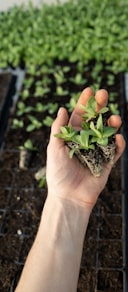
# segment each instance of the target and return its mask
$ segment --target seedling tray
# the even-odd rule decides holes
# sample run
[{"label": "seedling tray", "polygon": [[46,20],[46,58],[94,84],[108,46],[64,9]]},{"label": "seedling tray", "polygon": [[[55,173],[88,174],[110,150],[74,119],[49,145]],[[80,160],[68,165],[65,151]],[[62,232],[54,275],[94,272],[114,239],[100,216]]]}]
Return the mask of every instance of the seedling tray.
[{"label": "seedling tray", "polygon": [[[1,223],[0,236],[2,244],[1,255],[1,264],[0,269],[5,272],[5,280],[3,277],[1,281],[3,288],[3,292],[7,292],[6,283],[8,274],[9,288],[10,292],[14,291],[16,285],[25,261],[26,257],[35,237],[40,219],[41,212],[46,198],[47,190],[46,188],[39,189],[37,183],[34,179],[35,170],[45,163],[46,157],[45,151],[48,140],[48,135],[45,135],[42,131],[38,132],[37,140],[40,145],[43,145],[39,153],[35,155],[34,161],[26,171],[19,169],[19,160],[18,139],[22,139],[22,133],[19,132],[20,137],[12,131],[7,130],[5,138],[2,144],[0,156],[0,190],[1,196],[0,219]],[[124,207],[122,209],[122,196],[123,198],[123,206],[126,206],[126,166],[124,169],[124,164],[128,164],[125,155],[121,161],[121,158],[113,169],[106,187],[99,199],[95,207],[91,216],[84,245],[83,253],[80,272],[77,292],[85,291],[88,292],[111,292],[115,291],[122,292],[127,292],[127,282],[126,278],[127,272],[127,262],[126,251],[127,247],[124,241],[126,242],[127,236],[126,211]],[[126,103],[122,100],[121,105],[123,119],[124,117],[124,110]],[[122,97],[124,93],[122,89],[122,81],[119,95]],[[124,229],[122,238],[122,222]],[[126,130],[123,123],[123,131],[126,132]]]}]

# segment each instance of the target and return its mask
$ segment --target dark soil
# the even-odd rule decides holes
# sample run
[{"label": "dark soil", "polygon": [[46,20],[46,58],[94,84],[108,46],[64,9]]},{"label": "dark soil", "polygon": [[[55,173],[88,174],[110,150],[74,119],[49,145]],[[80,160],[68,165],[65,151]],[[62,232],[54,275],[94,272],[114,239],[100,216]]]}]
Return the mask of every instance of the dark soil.
[{"label": "dark soil", "polygon": [[[40,189],[34,177],[35,173],[41,166],[45,166],[46,162],[46,150],[49,138],[49,128],[43,126],[42,129],[30,134],[26,133],[25,130],[15,130],[11,128],[11,114],[4,138],[4,142],[1,148],[0,157],[0,223],[1,221],[0,234],[1,245],[0,254],[0,292],[6,292],[13,291],[19,278],[22,269],[29,250],[32,244],[37,231],[43,206],[47,195],[47,187]],[[87,231],[87,235],[84,244],[77,292],[104,292],[115,292],[113,291],[123,292],[123,265],[122,228],[122,183],[121,179],[122,175],[121,162],[120,159],[110,174],[108,182],[95,207],[91,216]],[[19,151],[18,146],[23,144],[27,137],[31,137],[38,148],[38,150],[34,155],[27,170],[19,170]],[[115,85],[109,88],[109,91],[116,91],[118,94],[117,101],[120,107],[121,90],[120,75],[115,76]],[[53,101],[59,100],[59,106],[67,103],[68,97],[59,98],[54,96]],[[102,87],[107,88],[104,80]],[[52,100],[47,98],[47,103]],[[32,100],[29,99],[29,106]],[[90,84],[85,84],[84,88]],[[79,88],[74,89],[78,91]]]}]

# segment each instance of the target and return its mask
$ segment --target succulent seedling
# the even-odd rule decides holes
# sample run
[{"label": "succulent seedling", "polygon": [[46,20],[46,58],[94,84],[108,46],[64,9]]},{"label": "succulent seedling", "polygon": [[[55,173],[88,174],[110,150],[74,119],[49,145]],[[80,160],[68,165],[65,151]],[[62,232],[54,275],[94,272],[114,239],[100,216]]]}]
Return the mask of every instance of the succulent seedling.
[{"label": "succulent seedling", "polygon": [[102,114],[99,114],[99,116],[96,123],[96,126],[95,126],[93,121],[90,122],[90,128],[92,131],[92,135],[91,142],[93,143],[95,142],[101,145],[106,146],[108,145],[108,141],[109,137],[115,134],[115,128],[106,126],[105,128],[103,125],[103,121]]},{"label": "succulent seedling", "polygon": [[83,114],[83,118],[88,121],[89,120],[98,116],[100,113],[103,114],[107,112],[108,112],[109,108],[107,107],[103,107],[98,113],[96,110],[96,101],[93,95],[92,97],[90,97],[86,105],[86,106],[81,105],[81,108],[86,112]]},{"label": "succulent seedling", "polygon": [[[101,173],[103,166],[104,161],[108,162],[113,161],[115,150],[115,145],[113,137],[115,133],[115,128],[107,126],[106,125],[106,119],[104,116],[105,113],[109,111],[109,107],[103,107],[98,113],[95,107],[97,107],[95,98],[92,95],[85,106],[81,105],[81,107],[85,112],[83,115],[83,120],[81,124],[81,130],[76,130],[71,126],[64,126],[59,129],[62,131],[54,136],[58,138],[63,139],[70,149],[69,153],[69,157],[72,158],[75,153],[78,158],[84,165],[88,166],[92,173],[97,176]],[[108,139],[111,137],[113,139]],[[104,117],[105,119],[105,124],[104,121]],[[110,141],[112,140],[112,144]],[[112,148],[112,150],[109,149]],[[89,156],[90,153],[90,158]]]}]

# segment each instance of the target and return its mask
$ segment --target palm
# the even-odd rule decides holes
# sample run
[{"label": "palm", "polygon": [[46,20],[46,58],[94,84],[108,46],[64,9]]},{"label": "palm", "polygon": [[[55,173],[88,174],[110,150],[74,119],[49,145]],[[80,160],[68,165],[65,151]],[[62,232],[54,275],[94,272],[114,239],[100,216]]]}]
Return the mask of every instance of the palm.
[{"label": "palm", "polygon": [[98,177],[93,177],[88,169],[82,166],[81,164],[75,156],[71,159],[69,157],[69,149],[64,144],[63,147],[61,147],[59,151],[54,151],[54,156],[52,155],[48,156],[48,160],[50,160],[50,169],[48,166],[47,169],[48,185],[53,187],[52,188],[52,193],[54,196],[54,189],[56,193],[56,189],[57,191],[59,196],[65,198],[77,200],[80,202],[86,203],[94,205],[97,198],[100,192],[101,192],[105,185],[110,169],[110,167],[107,168],[109,169],[105,169],[103,175],[97,178]]}]

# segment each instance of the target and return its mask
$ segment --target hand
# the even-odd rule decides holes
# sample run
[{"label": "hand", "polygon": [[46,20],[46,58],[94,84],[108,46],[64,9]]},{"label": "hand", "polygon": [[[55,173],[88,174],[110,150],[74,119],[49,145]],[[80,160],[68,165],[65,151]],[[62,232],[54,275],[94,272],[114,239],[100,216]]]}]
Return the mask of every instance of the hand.
[{"label": "hand", "polygon": [[[86,167],[85,169],[74,155],[72,159],[69,158],[69,150],[64,141],[60,139],[55,137],[54,135],[60,132],[60,127],[65,125],[70,124],[75,128],[79,129],[81,124],[83,111],[80,106],[80,104],[86,105],[87,101],[93,94],[91,88],[86,88],[82,92],[70,119],[65,108],[60,108],[57,117],[52,126],[50,139],[47,151],[47,171],[48,195],[57,196],[68,200],[77,202],[78,205],[89,205],[91,209],[95,204],[99,195],[103,189],[108,179],[112,167],[113,166],[109,164],[105,164],[103,171],[100,177],[94,177]],[[95,98],[97,102],[97,111],[106,105],[108,101],[108,94],[106,90],[102,89],[97,91]],[[115,156],[114,163],[118,160],[122,153],[125,147],[125,142],[121,134],[116,134],[116,152]],[[118,130],[121,125],[121,120],[120,116],[116,115],[112,115],[108,121],[108,125],[114,127]]]}]

